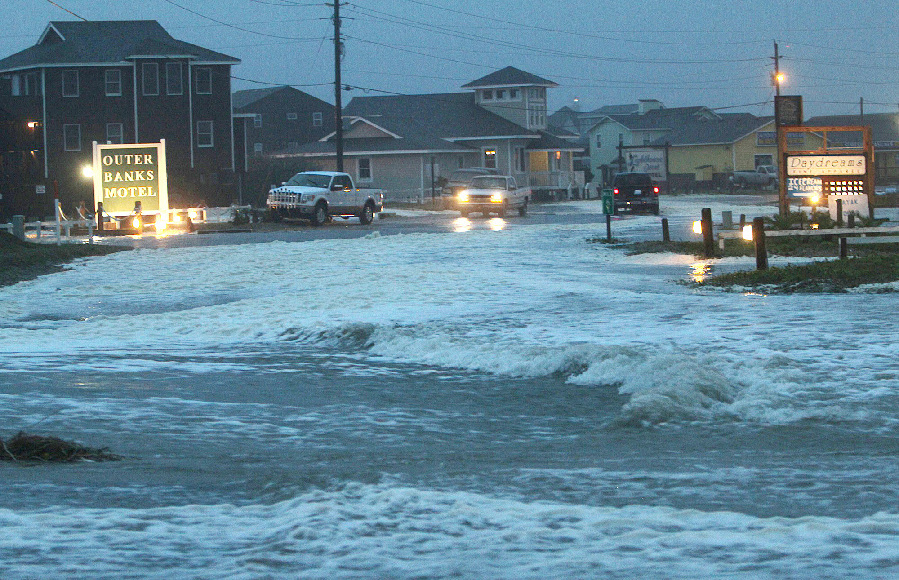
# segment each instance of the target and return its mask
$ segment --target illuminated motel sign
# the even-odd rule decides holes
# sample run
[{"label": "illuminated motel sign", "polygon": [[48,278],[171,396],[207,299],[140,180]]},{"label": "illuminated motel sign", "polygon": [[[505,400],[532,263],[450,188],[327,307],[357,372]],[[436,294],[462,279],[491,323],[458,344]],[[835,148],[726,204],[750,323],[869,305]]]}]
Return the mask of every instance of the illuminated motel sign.
[{"label": "illuminated motel sign", "polygon": [[103,144],[93,143],[93,162],[94,196],[95,205],[102,202],[105,213],[115,216],[126,216],[132,214],[139,200],[143,214],[160,214],[165,215],[168,211],[168,199],[165,140],[158,143],[138,144]]}]

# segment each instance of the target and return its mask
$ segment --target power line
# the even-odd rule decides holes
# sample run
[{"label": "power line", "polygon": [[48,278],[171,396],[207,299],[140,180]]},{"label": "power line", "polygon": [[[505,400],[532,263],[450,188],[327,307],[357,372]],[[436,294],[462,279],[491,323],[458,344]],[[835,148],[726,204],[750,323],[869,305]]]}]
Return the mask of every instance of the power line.
[{"label": "power line", "polygon": [[64,7],[60,5],[52,0],[46,0],[54,6],[83,21],[87,21],[87,19]]},{"label": "power line", "polygon": [[[575,31],[562,29],[558,29],[501,19],[466,11],[442,6],[421,0],[406,0],[407,2],[461,15],[469,16],[485,20],[532,30],[577,36],[579,38],[591,38],[619,43],[647,44],[654,45],[677,45],[683,43],[670,41],[650,40],[643,38],[625,38],[600,35],[582,30]],[[761,40],[745,41],[745,44],[760,44]],[[732,42],[729,44],[740,44]],[[638,32],[645,33],[645,30]]]},{"label": "power line", "polygon": [[[305,38],[285,36],[265,33],[249,29],[216,19],[201,13],[177,3],[172,0],[163,0],[164,2],[202,18],[233,29],[252,34],[267,37],[286,40],[311,40],[311,38]],[[321,6],[321,4],[312,4],[315,6]]]},{"label": "power line", "polygon": [[483,42],[504,47],[527,50],[553,56],[618,63],[685,65],[757,62],[765,59],[760,57],[729,59],[707,59],[685,60],[631,58],[617,57],[608,57],[550,49],[508,41],[498,40],[486,36],[455,32],[447,28],[426,23],[372,9],[364,8],[352,3],[351,8],[362,15],[375,19],[405,26],[409,26],[430,32],[435,32],[458,38]]}]

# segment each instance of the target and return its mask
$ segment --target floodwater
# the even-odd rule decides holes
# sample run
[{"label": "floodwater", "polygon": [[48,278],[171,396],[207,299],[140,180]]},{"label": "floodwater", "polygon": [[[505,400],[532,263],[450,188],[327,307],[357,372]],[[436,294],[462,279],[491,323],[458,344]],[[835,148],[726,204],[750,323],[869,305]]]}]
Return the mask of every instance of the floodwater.
[{"label": "floodwater", "polygon": [[[894,293],[867,292],[842,295],[773,296],[696,289],[681,283],[710,266],[677,255],[635,256],[586,240],[604,234],[604,223],[536,223],[514,219],[500,227],[483,220],[436,233],[190,248],[142,249],[79,262],[72,270],[0,290],[0,420],[6,437],[19,430],[59,436],[124,455],[123,461],[58,465],[0,463],[0,578],[140,577],[211,578],[658,578],[662,577],[893,578],[899,575],[899,353]],[[621,236],[654,228],[657,218],[639,217],[615,224]]]}]

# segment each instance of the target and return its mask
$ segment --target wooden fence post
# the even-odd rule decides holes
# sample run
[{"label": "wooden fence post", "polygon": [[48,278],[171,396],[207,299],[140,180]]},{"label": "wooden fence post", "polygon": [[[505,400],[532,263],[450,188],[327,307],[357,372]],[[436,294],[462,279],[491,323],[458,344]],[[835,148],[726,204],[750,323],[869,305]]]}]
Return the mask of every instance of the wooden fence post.
[{"label": "wooden fence post", "polygon": [[756,252],[756,262],[757,270],[766,270],[768,266],[764,225],[764,218],[759,217],[753,220],[752,229],[753,240],[755,244]]},{"label": "wooden fence post", "polygon": [[707,259],[713,257],[715,252],[714,247],[712,213],[710,208],[702,208],[701,228],[703,237],[704,251],[704,255]]}]

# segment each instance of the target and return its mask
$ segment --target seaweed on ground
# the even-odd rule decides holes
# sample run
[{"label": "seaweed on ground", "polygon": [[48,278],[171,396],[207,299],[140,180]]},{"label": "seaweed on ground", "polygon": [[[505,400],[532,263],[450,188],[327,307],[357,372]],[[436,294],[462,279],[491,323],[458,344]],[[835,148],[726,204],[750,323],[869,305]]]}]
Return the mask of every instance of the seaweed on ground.
[{"label": "seaweed on ground", "polygon": [[5,441],[0,438],[0,460],[15,461],[72,462],[81,460],[100,461],[118,460],[123,458],[110,452],[107,448],[90,448],[54,437],[32,435],[20,432],[13,437]]}]

